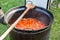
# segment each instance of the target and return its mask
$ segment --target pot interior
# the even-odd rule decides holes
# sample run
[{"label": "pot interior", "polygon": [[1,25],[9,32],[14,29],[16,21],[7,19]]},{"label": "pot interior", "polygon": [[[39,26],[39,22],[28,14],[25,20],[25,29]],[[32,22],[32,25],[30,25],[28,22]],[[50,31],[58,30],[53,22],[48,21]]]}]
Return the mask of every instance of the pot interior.
[{"label": "pot interior", "polygon": [[[35,18],[41,21],[45,24],[46,24],[46,27],[48,27],[48,24],[49,26],[52,20],[52,17],[50,13],[44,9],[44,10],[37,7],[36,8],[29,10],[25,16],[22,18]],[[8,25],[10,25],[15,22],[18,17],[23,13],[26,8],[27,7],[22,7],[20,8],[21,7],[14,9],[16,11],[12,12],[11,11],[13,11],[12,9],[9,14],[6,14],[5,18],[5,22],[6,21]],[[43,27],[43,29],[44,29],[44,28]]]}]

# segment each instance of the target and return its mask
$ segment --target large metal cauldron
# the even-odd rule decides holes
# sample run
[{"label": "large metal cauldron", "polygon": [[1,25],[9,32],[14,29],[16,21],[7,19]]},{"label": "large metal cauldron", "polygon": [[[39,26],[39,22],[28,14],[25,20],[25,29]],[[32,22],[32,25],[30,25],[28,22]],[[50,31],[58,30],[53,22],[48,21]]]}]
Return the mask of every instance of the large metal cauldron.
[{"label": "large metal cauldron", "polygon": [[[14,28],[10,33],[10,40],[49,40],[50,32],[51,27],[53,20],[53,15],[51,14],[52,13],[47,10],[43,8],[39,7],[36,6],[34,9],[29,10],[29,12],[23,17],[26,18],[35,18],[43,22],[47,25],[46,27],[40,30],[32,31],[30,31],[26,30],[28,31],[23,30],[19,30]],[[26,8],[25,6],[20,6],[22,7],[16,7],[8,11],[2,19],[4,19],[4,21],[9,27],[10,25],[9,23],[8,23],[11,18],[13,17],[13,19],[15,15],[17,15],[15,19],[14,18],[14,22],[23,12]],[[13,23],[12,21],[11,25],[12,24]],[[1,19],[0,21],[2,22]]]}]

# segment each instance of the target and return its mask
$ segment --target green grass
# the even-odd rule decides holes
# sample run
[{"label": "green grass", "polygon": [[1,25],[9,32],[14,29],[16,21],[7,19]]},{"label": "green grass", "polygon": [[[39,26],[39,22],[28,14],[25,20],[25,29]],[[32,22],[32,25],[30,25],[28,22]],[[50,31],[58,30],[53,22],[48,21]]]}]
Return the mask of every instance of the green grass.
[{"label": "green grass", "polygon": [[[58,4],[60,1],[60,0],[55,0],[51,7],[50,6],[50,10],[54,16],[54,21],[51,28],[50,39],[51,40],[60,40],[60,8],[58,8]],[[0,0],[0,5],[2,8],[5,14],[10,8],[14,7],[19,6],[25,5],[24,4],[24,0]],[[4,25],[0,23],[0,36],[8,29],[7,25]],[[9,36],[8,35],[5,39],[5,40],[9,40]]]},{"label": "green grass", "polygon": [[55,0],[53,4],[50,9],[51,13],[52,12],[54,16],[54,22],[52,26],[50,38],[50,40],[60,40],[60,8],[58,8],[58,3],[59,5],[60,0]]},{"label": "green grass", "polygon": [[60,8],[58,8],[58,4],[60,3],[60,0],[55,0],[53,4],[50,8],[50,10],[53,14],[54,16],[54,20],[51,30],[50,40],[60,40]]}]

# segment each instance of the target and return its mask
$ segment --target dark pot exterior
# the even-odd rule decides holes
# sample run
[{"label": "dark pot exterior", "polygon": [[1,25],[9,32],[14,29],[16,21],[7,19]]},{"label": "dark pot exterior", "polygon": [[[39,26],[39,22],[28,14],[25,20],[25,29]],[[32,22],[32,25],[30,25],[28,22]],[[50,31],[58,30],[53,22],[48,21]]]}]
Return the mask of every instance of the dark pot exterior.
[{"label": "dark pot exterior", "polygon": [[34,34],[30,33],[32,34],[26,34],[20,33],[13,31],[10,33],[10,40],[49,40],[50,30],[50,28],[45,29],[44,31]]},{"label": "dark pot exterior", "polygon": [[[37,11],[41,10],[42,12],[47,13],[47,14],[50,18],[50,22],[49,26],[41,30],[35,31],[25,31],[14,29],[10,32],[10,40],[49,40],[50,32],[51,27],[53,20],[53,15],[47,10],[43,8],[39,7],[34,7],[38,9]],[[24,6],[22,7],[18,7],[21,8],[26,8]],[[48,22],[47,20],[46,22]]]}]

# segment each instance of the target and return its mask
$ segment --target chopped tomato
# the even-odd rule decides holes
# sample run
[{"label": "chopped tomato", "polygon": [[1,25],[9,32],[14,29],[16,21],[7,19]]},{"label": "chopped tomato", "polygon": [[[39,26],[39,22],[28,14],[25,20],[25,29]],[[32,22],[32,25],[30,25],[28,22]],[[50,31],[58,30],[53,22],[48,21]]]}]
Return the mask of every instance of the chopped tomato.
[{"label": "chopped tomato", "polygon": [[23,18],[22,20],[18,22],[15,28],[17,29],[24,30],[38,30],[43,29],[46,25],[42,22],[34,18]]}]

